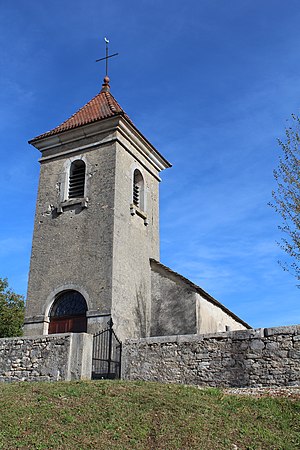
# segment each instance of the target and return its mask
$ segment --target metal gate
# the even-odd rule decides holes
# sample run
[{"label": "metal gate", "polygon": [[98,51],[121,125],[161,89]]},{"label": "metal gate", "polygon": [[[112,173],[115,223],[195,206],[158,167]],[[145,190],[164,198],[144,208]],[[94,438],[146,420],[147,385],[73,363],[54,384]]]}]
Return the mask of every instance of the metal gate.
[{"label": "metal gate", "polygon": [[94,335],[93,342],[92,371],[92,379],[119,379],[121,375],[121,366],[122,344],[120,340],[117,337],[113,329],[113,322],[111,318],[108,324],[108,328],[105,329]]}]

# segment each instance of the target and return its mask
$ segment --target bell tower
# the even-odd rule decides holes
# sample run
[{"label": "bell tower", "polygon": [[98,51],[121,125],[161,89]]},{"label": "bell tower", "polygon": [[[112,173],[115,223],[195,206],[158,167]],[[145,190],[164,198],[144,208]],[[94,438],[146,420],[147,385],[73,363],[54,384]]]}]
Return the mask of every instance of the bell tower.
[{"label": "bell tower", "polygon": [[41,152],[40,167],[40,176],[36,209],[24,329],[25,335],[31,335],[73,331],[86,331],[92,334],[104,327],[112,317],[119,339],[148,336],[150,332],[151,310],[151,274],[150,259],[159,260],[159,171],[172,166],[138,130],[110,92],[109,78],[106,76],[100,93],[62,124],[29,142]]}]

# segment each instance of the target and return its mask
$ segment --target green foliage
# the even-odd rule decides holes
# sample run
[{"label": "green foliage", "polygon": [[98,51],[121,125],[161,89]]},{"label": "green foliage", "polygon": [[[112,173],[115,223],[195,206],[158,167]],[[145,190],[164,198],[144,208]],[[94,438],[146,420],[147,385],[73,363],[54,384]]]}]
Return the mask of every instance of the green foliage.
[{"label": "green foliage", "polygon": [[73,450],[94,449],[101,450],[113,449],[158,450],[205,450],[262,449],[291,450],[300,448],[300,406],[299,395],[294,398],[256,398],[227,395],[220,389],[198,389],[197,387],[156,383],[113,381],[78,382],[0,383],[0,449],[7,450],[22,449]]},{"label": "green foliage", "polygon": [[7,279],[0,279],[0,338],[7,337],[11,337],[18,336],[22,335],[22,327],[24,320],[24,297],[15,293],[9,288]]},{"label": "green foliage", "polygon": [[277,183],[277,190],[272,192],[274,203],[271,205],[281,217],[284,221],[279,227],[284,235],[279,244],[289,257],[288,261],[279,262],[284,270],[291,272],[300,282],[300,121],[299,117],[292,115],[292,122],[290,127],[286,129],[286,136],[285,141],[278,140],[283,153],[279,160],[278,168],[274,172],[274,176]]}]

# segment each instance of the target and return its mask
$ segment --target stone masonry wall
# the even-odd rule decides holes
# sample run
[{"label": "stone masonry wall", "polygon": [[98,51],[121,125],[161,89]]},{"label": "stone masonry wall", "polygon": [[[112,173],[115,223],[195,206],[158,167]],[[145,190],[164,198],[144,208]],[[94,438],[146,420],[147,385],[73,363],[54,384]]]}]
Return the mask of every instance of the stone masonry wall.
[{"label": "stone masonry wall", "polygon": [[142,380],[189,384],[204,386],[232,386],[236,387],[283,386],[300,385],[300,325],[296,326],[247,330],[201,335],[159,337],[125,341],[123,348],[123,378],[130,380]]},{"label": "stone masonry wall", "polygon": [[92,336],[82,333],[74,334],[70,333],[68,334],[61,334],[44,336],[24,337],[0,339],[0,382],[21,381],[52,381],[78,379],[88,379],[91,375],[91,360]]}]

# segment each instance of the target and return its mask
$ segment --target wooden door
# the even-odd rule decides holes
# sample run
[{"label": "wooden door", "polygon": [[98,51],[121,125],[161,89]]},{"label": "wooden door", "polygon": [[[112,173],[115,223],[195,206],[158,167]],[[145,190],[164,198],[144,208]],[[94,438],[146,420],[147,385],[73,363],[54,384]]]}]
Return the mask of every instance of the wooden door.
[{"label": "wooden door", "polygon": [[49,334],[65,333],[72,332],[87,332],[87,320],[86,316],[74,316],[72,317],[52,317],[50,321],[49,328]]}]

